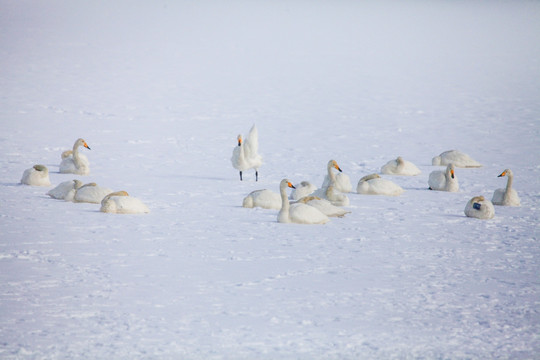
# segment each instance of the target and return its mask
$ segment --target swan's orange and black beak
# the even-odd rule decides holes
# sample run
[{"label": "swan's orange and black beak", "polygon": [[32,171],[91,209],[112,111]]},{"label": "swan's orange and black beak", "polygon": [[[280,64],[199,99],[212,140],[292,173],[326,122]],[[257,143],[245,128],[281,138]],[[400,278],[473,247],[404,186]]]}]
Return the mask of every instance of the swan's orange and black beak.
[{"label": "swan's orange and black beak", "polygon": [[238,137],[238,146],[241,146],[242,144],[242,138],[240,137]]},{"label": "swan's orange and black beak", "polygon": [[292,183],[288,182],[288,187],[295,189],[296,189],[294,185]]},{"label": "swan's orange and black beak", "polygon": [[504,171],[499,175],[497,176],[499,177],[504,177],[506,175],[506,171]]},{"label": "swan's orange and black beak", "polygon": [[454,179],[455,177],[454,170],[449,171],[451,172],[451,178]]},{"label": "swan's orange and black beak", "polygon": [[338,170],[340,172],[342,172],[342,170],[337,163],[334,163],[334,168]]},{"label": "swan's orange and black beak", "polygon": [[85,141],[83,144],[84,147],[90,150],[91,150],[91,149]]}]

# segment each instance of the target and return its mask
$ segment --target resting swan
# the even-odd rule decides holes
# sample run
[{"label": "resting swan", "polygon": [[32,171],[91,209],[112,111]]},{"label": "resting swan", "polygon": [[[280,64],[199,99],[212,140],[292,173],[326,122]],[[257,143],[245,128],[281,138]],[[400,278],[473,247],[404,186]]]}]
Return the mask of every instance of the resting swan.
[{"label": "resting swan", "polygon": [[338,206],[348,206],[350,202],[348,197],[336,188],[335,182],[336,184],[336,177],[332,169],[334,168],[341,172],[340,168],[335,160],[330,160],[327,165],[327,175],[324,182],[322,187],[314,192],[313,195],[329,200],[333,205]]},{"label": "resting swan", "polygon": [[255,169],[256,181],[258,181],[258,169],[262,164],[262,157],[258,153],[258,131],[255,125],[253,125],[246,140],[244,142],[242,135],[237,136],[238,145],[233,150],[233,154],[231,160],[233,167],[239,171],[241,181],[243,180],[242,176],[242,172],[249,169]]},{"label": "resting swan", "polygon": [[377,174],[373,174],[362,177],[359,181],[357,187],[357,193],[361,194],[372,195],[378,195],[397,196],[401,194],[404,190],[399,186],[393,182],[382,178]]},{"label": "resting swan", "polygon": [[468,155],[457,150],[450,150],[442,153],[438,156],[435,156],[432,160],[432,165],[438,166],[438,165],[442,166],[447,165],[451,163],[455,165],[454,166],[463,168],[474,167],[480,167],[483,165],[473,159]]},{"label": "resting swan", "polygon": [[307,196],[313,193],[317,188],[317,187],[308,181],[303,181],[299,184],[295,185],[295,189],[292,190],[290,195],[290,199],[294,200],[298,200]]},{"label": "resting swan", "polygon": [[280,193],[282,201],[282,206],[277,217],[278,222],[283,223],[312,224],[323,224],[329,221],[329,218],[314,207],[301,203],[290,204],[286,192],[287,187],[294,188],[291,182],[287,179],[283,179],[280,184]]},{"label": "resting swan", "polygon": [[93,203],[100,204],[103,198],[114,191],[110,189],[98,186],[96,183],[88,183],[79,188],[75,193],[73,200],[75,202],[82,202]]},{"label": "resting swan", "polygon": [[103,198],[101,202],[101,206],[100,211],[105,213],[128,214],[132,214],[149,213],[150,211],[148,207],[140,200],[136,198],[132,197],[125,191],[118,191],[109,194]]},{"label": "resting swan", "polygon": [[72,173],[80,175],[88,175],[90,171],[89,170],[89,163],[87,157],[79,153],[78,148],[82,146],[90,150],[90,148],[85,141],[81,137],[75,141],[72,152],[64,151],[61,156],[62,160],[60,164],[60,173]]},{"label": "resting swan", "polygon": [[513,180],[513,173],[510,169],[506,169],[497,177],[502,177],[507,176],[508,177],[506,188],[501,188],[496,190],[493,195],[492,200],[493,204],[497,205],[510,206],[520,206],[520,199],[518,195],[516,190],[512,188]]},{"label": "resting swan", "polygon": [[457,176],[455,175],[454,166],[453,164],[449,164],[445,171],[433,171],[429,176],[428,184],[430,190],[436,190],[443,191],[456,192],[459,190],[459,186]]},{"label": "resting swan", "polygon": [[329,217],[342,217],[350,212],[340,207],[333,205],[330,201],[314,196],[306,196],[295,202],[298,203],[303,203],[316,208],[325,215]]},{"label": "resting swan", "polygon": [[472,217],[480,219],[490,219],[494,217],[495,211],[494,207],[491,201],[487,200],[482,196],[476,196],[469,200],[464,210],[465,216]]},{"label": "resting swan", "polygon": [[46,166],[37,164],[32,167],[24,171],[20,182],[23,184],[35,186],[49,186],[51,185],[50,181],[48,168]]},{"label": "resting swan", "polygon": [[381,168],[381,174],[393,175],[414,176],[421,174],[421,172],[416,165],[411,162],[405,160],[400,156],[396,159],[390,161]]},{"label": "resting swan", "polygon": [[279,210],[282,206],[282,202],[280,194],[278,194],[266,189],[261,190],[256,190],[252,192],[247,196],[243,200],[243,207],[248,208],[260,207],[266,209],[272,209]]},{"label": "resting swan", "polygon": [[55,199],[60,199],[68,201],[73,201],[74,196],[76,192],[83,184],[81,181],[74,179],[74,180],[62,182],[54,188],[50,190],[50,191],[46,194]]},{"label": "resting swan", "polygon": [[[327,174],[325,177],[321,188],[325,188],[332,184],[334,185],[335,189],[343,193],[347,193],[351,192],[352,188],[349,176],[343,173],[341,168],[340,168],[335,160],[330,160],[327,165]],[[331,169],[335,169],[340,172],[336,175]]]}]

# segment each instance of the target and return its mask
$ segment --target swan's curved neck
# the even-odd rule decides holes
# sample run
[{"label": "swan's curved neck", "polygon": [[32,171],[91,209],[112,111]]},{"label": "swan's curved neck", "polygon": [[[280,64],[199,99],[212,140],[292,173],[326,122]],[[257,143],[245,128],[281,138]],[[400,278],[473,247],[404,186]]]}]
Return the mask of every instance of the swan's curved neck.
[{"label": "swan's curved neck", "polygon": [[72,150],[72,156],[76,163],[77,162],[79,161],[79,154],[78,147],[79,147],[78,143],[75,143]]},{"label": "swan's curved neck", "polygon": [[512,190],[513,178],[513,174],[509,173],[507,173],[507,177],[508,177],[507,181],[506,190],[504,196],[504,200],[505,200],[510,196],[511,188]]},{"label": "swan's curved neck", "polygon": [[330,185],[333,185],[335,183],[336,179],[334,172],[332,171],[332,167],[330,164],[327,169],[329,178],[330,180]]},{"label": "swan's curved neck", "polygon": [[282,205],[281,210],[282,212],[286,212],[288,213],[290,205],[289,202],[286,190],[286,188],[282,186],[281,188],[280,186],[280,193],[282,201]]}]

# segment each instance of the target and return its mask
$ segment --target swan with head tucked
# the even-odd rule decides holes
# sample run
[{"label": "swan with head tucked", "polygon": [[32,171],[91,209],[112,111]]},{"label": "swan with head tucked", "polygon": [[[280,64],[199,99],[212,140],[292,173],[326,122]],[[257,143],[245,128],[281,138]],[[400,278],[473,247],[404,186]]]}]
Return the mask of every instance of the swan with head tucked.
[{"label": "swan with head tucked", "polygon": [[454,166],[463,168],[476,167],[480,167],[483,165],[473,159],[468,155],[464,153],[457,150],[450,150],[444,152],[437,156],[433,157],[432,161],[432,165],[438,166],[442,166],[449,165],[451,162]]},{"label": "swan with head tucked", "polygon": [[46,194],[55,199],[60,199],[68,201],[73,201],[74,196],[76,192],[83,184],[80,180],[74,179],[74,180],[62,182]]},{"label": "swan with head tucked", "polygon": [[320,212],[329,217],[342,217],[346,215],[346,214],[351,212],[340,207],[333,205],[330,201],[314,196],[306,196],[296,201],[295,203],[303,203],[313,207],[317,208]]},{"label": "swan with head tucked", "polygon": [[73,200],[75,202],[82,202],[93,203],[100,204],[103,198],[107,195],[113,192],[111,189],[99,186],[95,183],[89,183],[82,186],[76,190]]},{"label": "swan with head tucked", "polygon": [[317,187],[308,181],[303,181],[299,184],[295,185],[295,189],[292,190],[290,195],[290,199],[294,200],[298,200],[307,196],[311,194],[316,190],[317,190]]},{"label": "swan with head tucked", "polygon": [[150,211],[148,207],[140,200],[136,198],[132,197],[125,191],[116,191],[118,192],[113,192],[104,197],[101,202],[101,206],[100,211],[105,213],[126,214],[134,214],[149,213]]},{"label": "swan with head tucked", "polygon": [[88,159],[83,154],[79,154],[78,148],[82,146],[90,150],[90,148],[84,139],[80,138],[75,141],[72,152],[64,151],[61,156],[62,160],[60,164],[60,173],[72,173],[80,175],[88,175],[90,171]]},{"label": "swan with head tucked", "polygon": [[466,216],[481,219],[490,219],[494,217],[495,211],[494,207],[491,201],[485,199],[484,196],[476,196],[469,200],[465,207],[464,212]]},{"label": "swan with head tucked", "polygon": [[392,175],[415,176],[420,174],[421,172],[416,165],[411,162],[404,160],[400,155],[396,160],[391,160],[380,169],[382,174]]},{"label": "swan with head tucked", "polygon": [[[340,168],[335,160],[330,160],[327,164],[327,174],[324,179],[323,183],[321,187],[322,189],[327,187],[333,184],[336,190],[343,193],[348,193],[352,191],[352,187],[349,176],[343,173],[341,168]],[[335,174],[332,169],[335,169],[339,171],[339,173]]]},{"label": "swan with head tucked", "polygon": [[243,179],[242,174],[244,170],[255,169],[256,181],[258,181],[258,169],[262,164],[262,157],[258,153],[258,131],[255,125],[253,125],[248,135],[247,139],[244,140],[241,134],[237,136],[238,145],[233,150],[233,154],[231,160],[233,167],[239,171],[241,182]]},{"label": "swan with head tucked", "polygon": [[520,199],[518,195],[516,190],[512,188],[513,180],[513,173],[510,169],[506,169],[497,177],[502,177],[506,176],[508,178],[506,188],[501,188],[496,190],[493,195],[492,200],[493,204],[497,205],[510,206],[520,206]]},{"label": "swan with head tucked", "polygon": [[429,176],[428,184],[430,190],[435,190],[453,192],[457,192],[459,189],[459,185],[458,181],[453,164],[448,164],[445,171],[433,171]]},{"label": "swan with head tucked", "polygon": [[279,210],[282,206],[282,202],[280,194],[278,194],[267,189],[261,190],[256,190],[247,195],[243,200],[243,207],[247,208],[251,208],[260,207],[266,209],[272,209]]},{"label": "swan with head tucked", "polygon": [[370,174],[360,179],[357,186],[357,193],[361,194],[370,195],[378,195],[395,196],[399,196],[404,190],[400,186],[389,180],[381,178],[378,174]]},{"label": "swan with head tucked", "polygon": [[23,184],[35,186],[51,186],[49,175],[49,171],[47,167],[43,165],[38,164],[33,166],[32,168],[27,169],[24,171],[20,182]]},{"label": "swan with head tucked", "polygon": [[295,189],[290,181],[284,178],[280,183],[280,193],[282,201],[282,206],[277,217],[278,222],[283,223],[312,224],[323,224],[329,221],[329,218],[314,207],[301,203],[290,204],[288,199],[286,191],[288,187]]}]

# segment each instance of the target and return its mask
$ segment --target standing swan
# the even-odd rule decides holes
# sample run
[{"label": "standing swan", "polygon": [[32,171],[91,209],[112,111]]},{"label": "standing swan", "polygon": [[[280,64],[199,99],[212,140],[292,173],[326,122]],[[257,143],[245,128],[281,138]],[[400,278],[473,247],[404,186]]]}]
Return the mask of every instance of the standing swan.
[{"label": "standing swan", "polygon": [[502,177],[507,176],[508,180],[507,179],[507,184],[505,189],[500,188],[495,191],[493,195],[492,200],[493,204],[497,205],[510,206],[520,206],[520,199],[515,189],[512,188],[513,178],[513,173],[510,169],[506,169],[497,177]]},{"label": "standing swan", "polygon": [[35,186],[49,186],[51,185],[49,177],[49,172],[47,167],[43,165],[34,165],[33,167],[25,170],[22,177],[20,182],[23,184]]},{"label": "standing swan", "polygon": [[[325,188],[332,184],[334,185],[335,189],[343,193],[348,193],[352,191],[352,187],[349,176],[343,173],[341,168],[340,168],[335,160],[330,160],[327,165],[327,174],[325,177],[321,188]],[[340,172],[336,175],[331,169],[335,169]]]},{"label": "standing swan", "polygon": [[421,172],[416,165],[411,162],[404,160],[400,155],[396,160],[391,160],[380,169],[382,174],[392,175],[415,176],[420,174]]},{"label": "standing swan", "polygon": [[255,169],[256,181],[258,181],[258,169],[262,164],[262,157],[258,153],[258,131],[255,125],[253,125],[246,140],[244,142],[242,135],[237,135],[238,145],[233,150],[233,154],[231,160],[233,167],[239,171],[241,181],[243,180],[242,176],[242,172],[249,169]]},{"label": "standing swan", "polygon": [[90,150],[90,148],[82,138],[78,138],[74,143],[72,152],[66,151],[62,153],[62,161],[60,164],[60,173],[72,173],[80,175],[88,175],[90,171],[89,170],[89,162],[85,155],[79,154],[78,148],[82,146]]},{"label": "standing swan", "polygon": [[125,191],[119,191],[111,193],[104,197],[101,202],[101,206],[100,211],[105,213],[128,214],[132,214],[149,213],[150,211],[148,207],[140,200],[136,198],[132,197]]},{"label": "standing swan", "polygon": [[381,178],[378,174],[373,174],[362,177],[359,181],[357,187],[357,193],[361,194],[370,195],[377,195],[398,196],[403,193],[404,190],[400,186],[389,180]]},{"label": "standing swan", "polygon": [[49,192],[46,194],[55,199],[62,199],[68,201],[73,201],[74,196],[76,192],[83,184],[80,180],[74,179],[74,180],[62,182],[57,186],[49,191]]},{"label": "standing swan", "polygon": [[464,210],[465,216],[472,217],[480,219],[490,219],[494,217],[495,211],[494,207],[491,201],[487,200],[482,196],[476,196],[469,200]]},{"label": "standing swan", "polygon": [[429,176],[428,184],[430,190],[436,190],[443,191],[456,192],[459,190],[459,186],[457,176],[455,175],[454,166],[453,164],[449,164],[445,171],[433,171]]},{"label": "standing swan", "polygon": [[301,203],[295,203],[291,205],[289,202],[286,191],[287,187],[294,188],[291,182],[287,179],[283,179],[280,184],[280,193],[282,201],[282,206],[277,217],[278,222],[283,223],[312,224],[323,224],[329,221],[329,218],[314,207]]},{"label": "standing swan", "polygon": [[473,167],[480,167],[483,165],[473,159],[468,155],[457,150],[450,150],[444,152],[437,156],[432,159],[432,165],[438,165],[442,166],[447,165],[451,163],[455,166],[464,168]]}]

